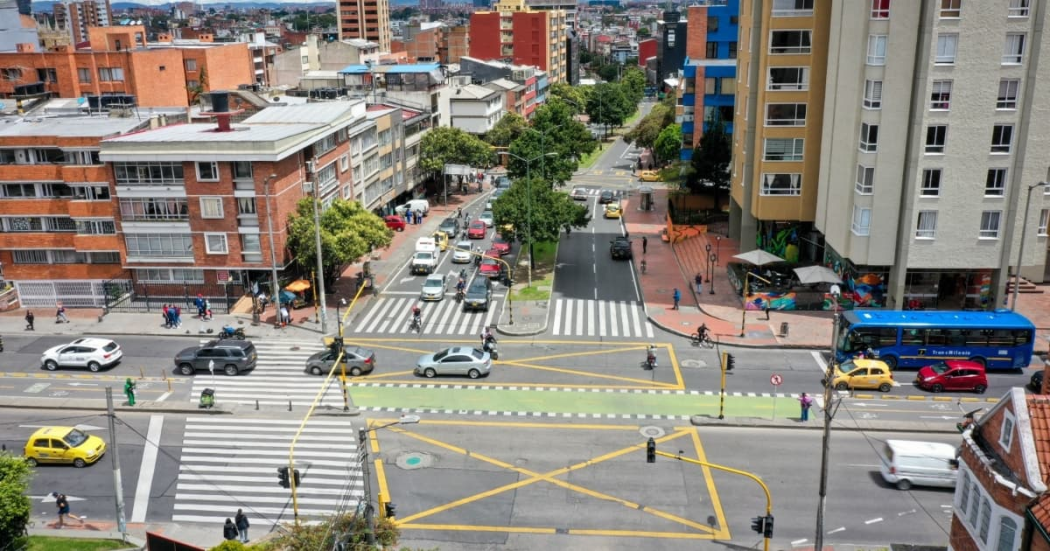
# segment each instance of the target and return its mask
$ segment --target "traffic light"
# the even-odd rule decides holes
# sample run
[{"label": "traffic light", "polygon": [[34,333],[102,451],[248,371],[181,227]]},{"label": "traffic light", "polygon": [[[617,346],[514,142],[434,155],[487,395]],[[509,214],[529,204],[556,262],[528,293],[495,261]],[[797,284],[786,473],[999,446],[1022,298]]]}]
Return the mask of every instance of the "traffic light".
[{"label": "traffic light", "polygon": [[647,440],[646,455],[646,459],[647,463],[655,463],[656,453],[656,447],[655,440],[651,437]]},{"label": "traffic light", "polygon": [[300,475],[300,471],[297,469],[293,469],[294,482],[296,487],[299,487],[301,478]]},{"label": "traffic light", "polygon": [[367,440],[367,433],[366,429],[362,428],[360,429],[359,430],[359,443],[362,447],[366,444]]},{"label": "traffic light", "polygon": [[727,353],[725,363],[725,369],[728,373],[728,371],[732,371],[735,365],[735,360],[732,354]]},{"label": "traffic light", "polygon": [[334,337],[332,342],[330,348],[333,353],[338,354],[343,349],[344,341],[344,337]]},{"label": "traffic light", "polygon": [[388,502],[384,504],[384,514],[385,518],[392,520],[396,518],[396,506],[393,502]]},{"label": "traffic light", "polygon": [[277,470],[279,477],[279,485],[283,488],[290,488],[289,473],[288,467],[278,467]]},{"label": "traffic light", "polygon": [[760,534],[764,534],[766,517],[760,516],[752,519],[751,527],[753,531]]},{"label": "traffic light", "polygon": [[774,518],[772,514],[765,516],[764,530],[763,534],[765,538],[773,538]]}]

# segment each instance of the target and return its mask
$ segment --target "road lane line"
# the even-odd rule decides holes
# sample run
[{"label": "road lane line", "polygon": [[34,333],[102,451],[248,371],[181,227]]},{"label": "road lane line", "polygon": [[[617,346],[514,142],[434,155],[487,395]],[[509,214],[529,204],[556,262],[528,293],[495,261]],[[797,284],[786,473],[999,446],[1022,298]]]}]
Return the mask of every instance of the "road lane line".
[{"label": "road lane line", "polygon": [[637,306],[633,305],[629,308],[631,313],[636,336],[641,337],[643,336],[638,310],[639,310]]},{"label": "road lane line", "polygon": [[553,336],[560,336],[561,334],[562,305],[562,300],[558,298],[555,302],[555,309],[553,327]]},{"label": "road lane line", "polygon": [[492,304],[489,309],[485,317],[484,324],[485,327],[488,327],[492,325],[492,319],[497,309],[496,305]]},{"label": "road lane line", "polygon": [[151,415],[146,438],[146,444],[143,449],[142,459],[138,476],[138,480],[130,522],[135,523],[145,523],[157,459],[161,434],[163,425],[163,415]]},{"label": "road lane line", "polygon": [[576,299],[577,305],[576,326],[576,330],[574,334],[578,336],[582,336],[584,335],[585,307],[586,299]]},{"label": "road lane line", "polygon": [[826,534],[829,535],[834,534],[839,532],[843,532],[847,529],[844,527],[839,527],[839,528],[827,532]]},{"label": "road lane line", "polygon": [[603,336],[607,334],[606,330],[607,326],[607,320],[606,315],[607,303],[603,301],[598,303],[597,307],[598,311],[599,335]]},{"label": "road lane line", "polygon": [[163,394],[158,398],[154,401],[157,402],[162,402],[172,395],[172,391],[170,391]]},{"label": "road lane line", "polygon": [[[624,337],[631,337],[632,335],[630,331],[630,323],[627,303],[619,301],[616,303],[619,305],[621,314],[620,319]],[[642,335],[638,334],[632,336],[639,337]]]},{"label": "road lane line", "polygon": [[392,306],[375,322],[379,325],[376,331],[382,333],[386,333],[398,326],[398,318],[397,313],[403,311],[407,312],[407,306],[415,300],[410,298],[408,299],[398,299],[392,302]]},{"label": "road lane line", "polygon": [[789,543],[793,546],[799,546],[807,542],[809,540],[804,538],[805,539],[795,540]]},{"label": "road lane line", "polygon": [[882,522],[884,519],[881,517],[873,519],[869,520],[866,520],[864,524],[869,525],[876,523]]},{"label": "road lane line", "polygon": [[371,308],[367,309],[365,313],[364,318],[357,321],[354,331],[359,333],[364,332],[364,328],[371,323],[371,319],[378,312],[380,305],[379,303],[374,303]]},{"label": "road lane line", "polygon": [[[437,327],[445,327],[449,324],[450,317],[453,313],[453,310],[445,308],[441,310],[443,312],[440,316],[440,321],[436,323],[431,327],[427,328],[428,334],[432,333]],[[437,321],[437,317],[435,316],[435,321]]]},{"label": "road lane line", "polygon": [[474,312],[467,313],[461,308],[455,308],[463,315],[463,321],[457,334],[473,334],[467,330],[476,317],[480,317]]},{"label": "road lane line", "polygon": [[567,336],[572,334],[572,320],[574,300],[570,299],[564,299],[566,306],[565,321],[564,330]]},{"label": "road lane line", "polygon": [[592,337],[595,336],[595,301],[589,300],[587,302],[587,335]]},{"label": "road lane line", "polygon": [[828,365],[824,359],[820,351],[810,351],[811,354],[818,366],[821,372],[826,374],[827,369]]}]

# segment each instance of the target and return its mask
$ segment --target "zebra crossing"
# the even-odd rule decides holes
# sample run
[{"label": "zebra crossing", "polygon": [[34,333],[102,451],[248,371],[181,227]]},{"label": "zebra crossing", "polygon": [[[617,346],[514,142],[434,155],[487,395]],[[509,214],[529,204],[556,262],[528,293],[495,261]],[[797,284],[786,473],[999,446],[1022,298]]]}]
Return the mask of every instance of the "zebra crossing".
[{"label": "zebra crossing", "polygon": [[[189,416],[186,421],[176,486],[172,521],[202,523],[220,526],[240,508],[249,517],[252,533],[256,536],[269,532],[275,524],[292,522],[294,518],[290,490],[279,486],[277,468],[288,465],[289,447],[302,421],[295,419],[246,418],[227,416]],[[295,466],[301,476],[296,490],[299,516],[311,520],[355,509],[364,496],[364,484],[358,453],[356,429],[346,419],[330,420],[311,418],[295,444]]]},{"label": "zebra crossing", "polygon": [[488,311],[478,311],[464,312],[461,304],[449,298],[441,301],[421,303],[413,292],[412,296],[392,296],[381,297],[370,306],[361,316],[349,324],[352,334],[402,334],[411,332],[411,309],[413,305],[420,304],[423,325],[420,335],[477,335],[486,327],[494,325],[498,320],[498,313],[502,310],[501,296],[493,294]]},{"label": "zebra crossing", "polygon": [[553,317],[548,323],[553,336],[621,337],[654,338],[653,326],[646,316],[643,305],[635,301],[615,301],[572,299],[556,299],[554,302]]}]

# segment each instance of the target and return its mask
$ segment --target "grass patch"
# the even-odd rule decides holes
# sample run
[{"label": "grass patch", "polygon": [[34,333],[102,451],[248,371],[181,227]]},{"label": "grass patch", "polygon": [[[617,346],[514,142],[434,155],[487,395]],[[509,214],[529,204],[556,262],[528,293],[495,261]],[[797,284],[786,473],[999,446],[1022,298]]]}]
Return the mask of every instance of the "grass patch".
[{"label": "grass patch", "polygon": [[534,262],[535,266],[532,276],[532,285],[528,287],[528,275],[527,266],[518,266],[514,279],[516,283],[511,293],[511,301],[542,301],[549,300],[553,285],[557,246],[556,242],[541,242],[533,245]]},{"label": "grass patch", "polygon": [[103,540],[41,536],[31,536],[29,539],[29,545],[26,551],[106,551],[130,548],[129,544],[116,540]]},{"label": "grass patch", "polygon": [[638,120],[641,115],[641,109],[636,109],[632,115],[625,119],[623,127],[632,127],[637,120]]},{"label": "grass patch", "polygon": [[510,294],[513,301],[545,301],[550,299],[551,289],[553,282],[553,273],[545,275],[542,279],[537,279],[534,273],[533,286],[526,286],[516,290]]},{"label": "grass patch", "polygon": [[582,170],[591,168],[604,152],[604,144],[599,140],[599,146],[595,148],[592,152],[583,156],[580,160],[578,169]]}]

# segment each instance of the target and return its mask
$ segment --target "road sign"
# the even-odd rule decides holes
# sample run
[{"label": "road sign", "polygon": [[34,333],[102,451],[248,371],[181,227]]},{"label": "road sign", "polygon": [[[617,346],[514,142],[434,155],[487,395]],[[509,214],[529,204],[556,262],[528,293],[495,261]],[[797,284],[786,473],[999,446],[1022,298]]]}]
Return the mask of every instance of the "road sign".
[{"label": "road sign", "polygon": [[781,385],[783,381],[781,376],[776,374],[772,374],[770,378],[770,381],[772,385],[777,386]]}]

